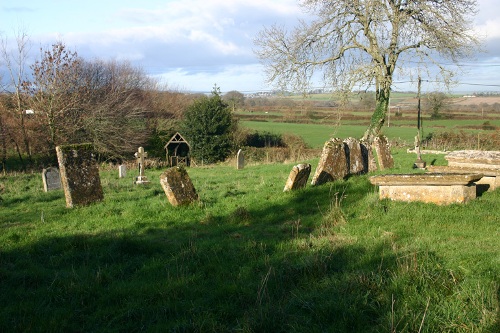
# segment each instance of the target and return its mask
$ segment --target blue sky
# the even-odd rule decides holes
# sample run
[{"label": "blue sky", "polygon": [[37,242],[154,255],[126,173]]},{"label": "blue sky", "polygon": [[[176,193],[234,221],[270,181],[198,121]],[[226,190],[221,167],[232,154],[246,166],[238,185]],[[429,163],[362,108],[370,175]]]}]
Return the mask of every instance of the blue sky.
[{"label": "blue sky", "polygon": [[[16,33],[22,28],[30,37],[35,55],[40,46],[47,47],[56,41],[63,41],[68,47],[87,59],[105,59],[126,60],[143,68],[145,72],[160,79],[172,88],[191,91],[210,91],[215,83],[224,91],[234,90],[249,92],[272,89],[265,83],[262,69],[253,52],[253,41],[258,31],[274,23],[293,26],[303,14],[296,0],[215,0],[89,0],[83,1],[61,0],[22,0],[14,1],[0,0],[0,33],[3,39],[14,40]],[[480,13],[476,16],[475,24],[477,31],[485,37],[485,53],[478,54],[475,61],[466,63],[467,74],[457,79],[464,84],[453,88],[458,91],[500,91],[500,16],[498,12],[498,0],[478,0]],[[404,90],[410,87],[400,84],[396,89]]]}]

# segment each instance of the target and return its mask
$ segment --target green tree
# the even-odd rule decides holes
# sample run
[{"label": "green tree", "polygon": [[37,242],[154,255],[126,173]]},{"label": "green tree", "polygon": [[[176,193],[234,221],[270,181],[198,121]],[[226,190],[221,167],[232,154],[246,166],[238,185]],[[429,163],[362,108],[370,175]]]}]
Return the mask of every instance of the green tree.
[{"label": "green tree", "polygon": [[236,127],[236,123],[232,116],[229,106],[223,100],[220,95],[220,90],[215,86],[210,97],[204,96],[196,100],[185,112],[182,124],[182,134],[189,142],[191,146],[191,156],[195,159],[204,163],[212,163],[224,160],[230,153],[233,146],[233,134]]}]

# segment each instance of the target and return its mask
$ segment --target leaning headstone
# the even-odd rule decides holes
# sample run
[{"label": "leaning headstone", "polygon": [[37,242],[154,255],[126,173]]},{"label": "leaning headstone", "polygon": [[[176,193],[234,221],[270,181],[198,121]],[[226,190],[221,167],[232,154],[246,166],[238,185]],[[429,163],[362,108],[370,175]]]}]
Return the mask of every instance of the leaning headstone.
[{"label": "leaning headstone", "polygon": [[348,174],[348,168],[344,142],[341,139],[335,138],[326,142],[323,148],[322,154],[311,183],[313,185],[320,185],[330,181],[333,181],[345,178]]},{"label": "leaning headstone", "polygon": [[360,145],[363,162],[364,173],[367,173],[378,170],[377,165],[373,152],[373,149],[371,145],[367,142],[361,140]]},{"label": "leaning headstone", "polygon": [[311,164],[299,164],[294,166],[291,171],[287,180],[284,188],[284,192],[287,191],[299,189],[305,187],[309,177],[311,170]]},{"label": "leaning headstone", "polygon": [[197,200],[198,196],[190,178],[186,170],[182,167],[172,167],[160,175],[160,182],[163,189],[170,203],[174,206],[178,206],[188,204]]},{"label": "leaning headstone", "polygon": [[347,162],[349,166],[349,174],[355,175],[363,173],[365,169],[364,167],[361,148],[360,143],[357,139],[351,137],[344,140],[346,150],[346,154]]},{"label": "leaning headstone", "polygon": [[239,170],[244,168],[244,154],[242,150],[240,148],[237,153],[237,169]]},{"label": "leaning headstone", "polygon": [[103,200],[103,193],[101,185],[98,167],[94,157],[94,150],[92,144],[81,144],[79,145],[58,146],[56,149],[59,166],[62,186],[64,190],[66,202],[66,206],[70,208],[76,206],[88,205],[94,202]]},{"label": "leaning headstone", "polygon": [[60,174],[58,168],[52,167],[48,167],[50,168],[43,169],[42,172],[42,178],[44,190],[46,192],[53,190],[61,189],[61,181]]},{"label": "leaning headstone", "polygon": [[145,162],[145,158],[148,156],[143,147],[139,147],[137,152],[133,155],[137,158],[137,161],[139,169],[139,175],[134,182],[136,184],[147,184],[150,182],[144,174]]},{"label": "leaning headstone", "polygon": [[126,165],[119,165],[118,169],[119,173],[119,178],[125,178],[126,176]]},{"label": "leaning headstone", "polygon": [[390,151],[390,145],[386,136],[379,136],[375,138],[373,143],[376,151],[378,162],[380,170],[389,169],[394,167],[394,161]]}]

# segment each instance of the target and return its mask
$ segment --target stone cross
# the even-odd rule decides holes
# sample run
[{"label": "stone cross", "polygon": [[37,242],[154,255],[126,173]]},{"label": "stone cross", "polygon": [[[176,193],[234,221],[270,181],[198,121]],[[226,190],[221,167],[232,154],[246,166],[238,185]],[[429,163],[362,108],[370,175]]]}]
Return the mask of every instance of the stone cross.
[{"label": "stone cross", "polygon": [[144,175],[144,171],[145,159],[147,156],[147,152],[145,152],[143,147],[139,147],[137,152],[133,155],[137,158],[137,162],[139,167],[139,175],[136,179],[135,184],[140,184],[149,183],[146,176]]}]

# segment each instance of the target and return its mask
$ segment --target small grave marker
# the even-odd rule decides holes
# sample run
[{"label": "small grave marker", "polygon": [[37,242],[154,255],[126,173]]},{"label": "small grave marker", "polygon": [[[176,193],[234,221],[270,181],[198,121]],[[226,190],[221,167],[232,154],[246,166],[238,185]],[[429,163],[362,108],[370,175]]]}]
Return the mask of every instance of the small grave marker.
[{"label": "small grave marker", "polygon": [[170,203],[174,206],[186,205],[199,199],[195,189],[187,172],[183,167],[173,167],[169,169],[160,175],[160,182],[163,189]]},{"label": "small grave marker", "polygon": [[66,202],[66,206],[69,208],[76,206],[92,204],[94,202],[103,200],[103,193],[100,180],[98,167],[94,157],[94,150],[92,145],[88,144],[81,144],[79,145],[57,146],[56,149],[60,172],[62,186],[64,190]]},{"label": "small grave marker", "polygon": [[311,164],[299,164],[294,166],[291,171],[287,180],[284,188],[284,192],[287,191],[303,188],[306,186],[311,170]]},{"label": "small grave marker", "polygon": [[126,176],[126,165],[119,165],[118,169],[119,173],[119,178],[125,178]]},{"label": "small grave marker", "polygon": [[145,159],[147,156],[147,152],[145,152],[143,147],[139,147],[137,152],[133,155],[137,158],[137,161],[139,169],[139,175],[136,179],[134,183],[137,184],[146,184],[150,182],[144,174],[145,163]]},{"label": "small grave marker", "polygon": [[42,170],[42,178],[44,190],[46,192],[53,190],[61,189],[61,180],[60,176],[59,169],[54,167],[50,167]]},{"label": "small grave marker", "polygon": [[237,169],[240,170],[244,168],[244,162],[245,164],[244,158],[244,154],[242,150],[240,148],[237,153]]}]

